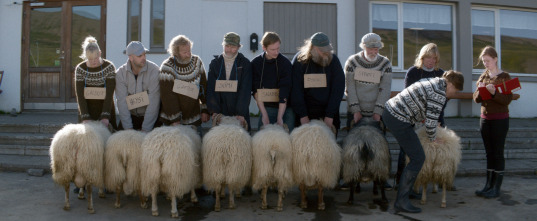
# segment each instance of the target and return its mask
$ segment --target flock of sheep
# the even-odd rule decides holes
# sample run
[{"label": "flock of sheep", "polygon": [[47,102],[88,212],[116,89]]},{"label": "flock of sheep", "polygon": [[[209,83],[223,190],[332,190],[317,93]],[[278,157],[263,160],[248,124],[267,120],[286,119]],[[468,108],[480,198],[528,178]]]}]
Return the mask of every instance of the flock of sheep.
[{"label": "flock of sheep", "polygon": [[[156,199],[159,192],[164,192],[171,201],[171,217],[178,217],[177,204],[176,199],[190,193],[192,203],[198,201],[194,189],[203,186],[216,194],[215,211],[220,211],[221,207],[220,198],[224,196],[227,186],[229,198],[229,208],[235,208],[234,198],[245,186],[251,186],[254,191],[261,190],[261,209],[267,209],[266,193],[269,187],[278,188],[277,212],[283,210],[283,197],[289,188],[298,185],[301,192],[301,208],[307,208],[306,189],[318,189],[318,210],[324,210],[323,189],[335,187],[339,180],[341,171],[342,179],[353,187],[355,182],[366,182],[373,181],[377,184],[383,184],[389,177],[391,160],[387,142],[378,126],[370,123],[353,128],[345,139],[342,148],[337,144],[335,134],[322,121],[314,120],[297,128],[290,134],[282,127],[275,125],[266,125],[252,137],[235,117],[218,116],[209,132],[202,139],[193,127],[187,126],[165,126],[157,128],[147,134],[132,130],[121,131],[112,134],[99,122],[80,124],[68,124],[55,134],[50,149],[52,176],[55,183],[65,188],[65,210],[70,210],[69,195],[70,182],[81,188],[78,198],[84,198],[84,188],[87,192],[88,212],[93,214],[92,187],[105,188],[116,193],[115,207],[120,208],[120,196],[122,192],[127,195],[139,195],[141,208],[147,208],[147,196],[151,196],[151,208],[153,217],[159,215]],[[427,158],[416,184],[425,187],[429,183],[439,183],[444,187],[442,204],[445,208],[445,187],[452,184],[461,155],[459,137],[451,130],[439,128],[437,137],[443,142],[427,142],[428,138],[422,140]],[[348,203],[352,204],[354,192],[352,187]],[[382,192],[382,199],[387,202],[383,187]],[[425,190],[421,201],[425,204]],[[418,132],[421,138],[427,135]]]}]

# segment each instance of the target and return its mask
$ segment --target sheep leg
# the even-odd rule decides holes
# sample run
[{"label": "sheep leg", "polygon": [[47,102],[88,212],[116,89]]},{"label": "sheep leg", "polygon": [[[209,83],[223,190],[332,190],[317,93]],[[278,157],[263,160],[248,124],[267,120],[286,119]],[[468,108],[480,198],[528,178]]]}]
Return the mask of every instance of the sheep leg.
[{"label": "sheep leg", "polygon": [[423,185],[422,197],[420,203],[421,205],[425,205],[426,201],[426,195],[427,189],[427,185]]},{"label": "sheep leg", "polygon": [[114,208],[120,208],[121,206],[120,199],[120,195],[122,191],[121,190],[121,186],[118,186],[116,189],[116,201],[114,206],[116,207]]},{"label": "sheep leg", "polygon": [[[234,198],[235,198],[234,191],[237,191],[233,189],[228,186],[229,192],[229,207],[227,208],[231,209],[235,209],[235,205]],[[238,191],[239,193],[240,191],[240,190]]]},{"label": "sheep leg", "polygon": [[442,195],[441,208],[446,208],[446,183],[442,183]]},{"label": "sheep leg", "polygon": [[70,190],[70,183],[66,183],[68,184],[64,185],[65,193],[65,203],[63,209],[66,210],[70,210],[69,192]]},{"label": "sheep leg", "polygon": [[355,186],[355,182],[353,181],[352,180],[349,184],[349,198],[347,202],[347,204],[352,205],[354,200]]},{"label": "sheep leg", "polygon": [[378,189],[380,185],[379,185],[378,181],[373,181],[373,195],[376,196],[378,195]]},{"label": "sheep leg", "polygon": [[94,206],[93,208],[92,191],[92,187],[91,185],[87,185],[87,192],[88,208],[88,213],[93,214],[95,213]]},{"label": "sheep leg", "polygon": [[437,183],[433,183],[433,186],[432,193],[437,193],[438,191],[438,184]]},{"label": "sheep leg", "polygon": [[85,187],[81,187],[80,189],[79,187],[78,199],[85,199],[84,188]]},{"label": "sheep leg", "polygon": [[105,193],[104,188],[99,188],[98,193],[99,198],[106,198],[106,197]]},{"label": "sheep leg", "polygon": [[283,190],[279,189],[278,192],[278,198],[277,211],[281,212],[283,209],[283,199],[285,194]]},{"label": "sheep leg", "polygon": [[306,191],[306,189],[305,184],[300,184],[299,188],[301,192],[301,202],[300,207],[304,209],[307,208]]},{"label": "sheep leg", "polygon": [[151,192],[152,204],[152,215],[155,216],[159,216],[157,201],[157,193],[156,191],[152,193]]},{"label": "sheep leg", "polygon": [[380,185],[381,182],[383,184],[387,181],[380,181],[378,186],[380,186],[381,196],[382,202],[383,202],[387,203],[388,201],[385,194],[385,190],[383,185]]},{"label": "sheep leg", "polygon": [[267,209],[267,195],[268,187],[269,186],[265,185],[262,190],[261,196],[262,200],[261,210],[262,209]]},{"label": "sheep leg", "polygon": [[195,190],[193,187],[191,190],[191,202],[194,203],[198,203],[198,199],[196,193],[195,194]]},{"label": "sheep leg", "polygon": [[174,195],[172,195],[171,200],[171,217],[174,218],[178,218],[177,201],[177,197]]},{"label": "sheep leg", "polygon": [[222,189],[223,189],[221,185],[217,185],[216,189],[215,190],[215,197],[216,195],[215,204],[215,211],[219,212],[221,210],[221,206],[220,201]]},{"label": "sheep leg", "polygon": [[137,192],[140,199],[140,205],[143,209],[147,209],[148,205],[147,204],[148,198],[142,194],[141,190],[138,190]]},{"label": "sheep leg", "polygon": [[318,210],[325,210],[325,206],[323,194],[323,187],[319,185],[318,190]]}]

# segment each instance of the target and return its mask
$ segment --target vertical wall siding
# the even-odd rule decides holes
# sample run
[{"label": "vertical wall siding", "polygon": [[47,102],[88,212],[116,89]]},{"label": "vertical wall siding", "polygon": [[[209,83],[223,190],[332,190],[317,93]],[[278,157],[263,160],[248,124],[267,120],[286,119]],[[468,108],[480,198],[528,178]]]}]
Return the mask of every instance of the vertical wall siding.
[{"label": "vertical wall siding", "polygon": [[282,44],[280,49],[282,54],[286,55],[290,60],[296,53],[298,48],[303,44],[303,40],[309,37],[316,32],[323,32],[327,34],[335,50],[337,49],[337,9],[336,4],[316,3],[293,3],[271,2],[264,2],[264,16],[263,21],[264,27],[264,31],[274,31],[278,33],[282,41]]}]

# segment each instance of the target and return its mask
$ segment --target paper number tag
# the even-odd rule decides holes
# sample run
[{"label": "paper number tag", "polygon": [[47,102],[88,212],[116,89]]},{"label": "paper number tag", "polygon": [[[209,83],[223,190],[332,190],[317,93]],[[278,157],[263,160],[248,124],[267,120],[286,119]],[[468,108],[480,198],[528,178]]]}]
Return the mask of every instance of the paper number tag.
[{"label": "paper number tag", "polygon": [[190,97],[194,99],[198,99],[199,92],[199,88],[197,85],[187,82],[179,80],[175,79],[177,80],[174,80],[174,83],[172,91],[176,93],[184,95]]},{"label": "paper number tag", "polygon": [[305,74],[304,77],[304,88],[323,88],[327,86],[326,78],[326,74],[322,73],[324,74]]},{"label": "paper number tag", "polygon": [[216,92],[237,92],[237,81],[235,80],[216,80],[215,89]]},{"label": "paper number tag", "polygon": [[106,95],[106,88],[96,87],[85,87],[84,90],[84,98],[89,99],[104,100]]},{"label": "paper number tag", "polygon": [[380,71],[367,69],[362,68],[358,68],[354,70],[354,79],[360,81],[375,83],[380,83],[380,79],[382,74]]},{"label": "paper number tag", "polygon": [[279,102],[279,89],[258,89],[257,92],[258,95],[257,95],[260,102]]},{"label": "paper number tag", "polygon": [[127,96],[126,99],[128,110],[130,110],[141,107],[149,105],[149,100],[148,95],[146,91],[144,91],[142,92]]}]

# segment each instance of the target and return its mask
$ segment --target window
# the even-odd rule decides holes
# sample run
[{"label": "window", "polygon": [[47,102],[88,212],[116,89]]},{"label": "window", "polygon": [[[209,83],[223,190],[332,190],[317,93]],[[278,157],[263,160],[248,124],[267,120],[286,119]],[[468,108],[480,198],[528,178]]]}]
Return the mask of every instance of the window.
[{"label": "window", "polygon": [[141,0],[129,0],[128,3],[128,8],[127,23],[128,27],[127,34],[127,44],[132,41],[141,41]]},{"label": "window", "polygon": [[[476,8],[472,10],[472,32],[474,64],[478,64],[478,58],[479,54],[484,47],[488,45],[494,46],[498,53],[499,68],[511,73],[537,73],[537,66],[533,65],[537,62],[537,12],[511,10],[487,8]],[[481,72],[484,67],[480,62],[475,68],[474,72]]]},{"label": "window", "polygon": [[151,0],[151,24],[150,31],[151,35],[150,46],[151,49],[164,49],[164,23],[165,13],[164,0]]},{"label": "window", "polygon": [[394,69],[407,69],[414,65],[415,59],[422,47],[428,43],[434,43],[438,45],[441,57],[439,66],[445,70],[454,68],[453,56],[454,52],[453,14],[451,5],[441,4],[392,3],[372,3],[372,31],[380,35],[386,47],[379,52],[383,55],[387,56],[392,62]]}]

